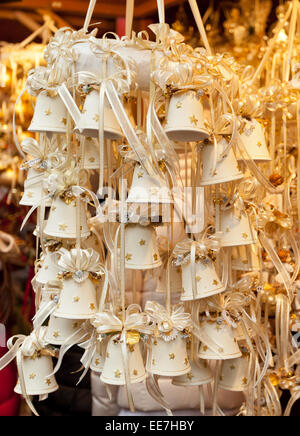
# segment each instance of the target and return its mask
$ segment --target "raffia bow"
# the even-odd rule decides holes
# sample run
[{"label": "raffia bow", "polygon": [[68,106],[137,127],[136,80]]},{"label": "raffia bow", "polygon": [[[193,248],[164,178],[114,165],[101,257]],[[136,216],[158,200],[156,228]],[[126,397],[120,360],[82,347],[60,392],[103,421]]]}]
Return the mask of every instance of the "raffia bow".
[{"label": "raffia bow", "polygon": [[62,152],[56,151],[56,147],[55,140],[47,143],[45,139],[40,145],[34,138],[27,138],[21,143],[21,147],[24,152],[34,159],[28,161],[24,161],[20,169],[25,169],[33,167],[38,170],[44,171],[50,168],[58,168],[64,164],[66,159]]},{"label": "raffia bow", "polygon": [[182,332],[192,328],[192,322],[191,315],[185,312],[183,304],[177,304],[171,308],[171,313],[168,313],[167,309],[158,303],[154,301],[147,301],[145,308],[145,313],[148,314],[151,319],[156,325],[157,330],[157,334],[165,340],[167,340],[168,335],[172,335],[172,334],[176,337],[178,332]]},{"label": "raffia bow", "polygon": [[59,273],[59,277],[65,279],[72,278],[75,282],[79,283],[83,282],[89,278],[98,279],[105,273],[105,269],[103,265],[99,262],[100,257],[98,253],[93,249],[89,248],[90,249],[79,249],[81,250],[73,249],[69,251],[64,250],[62,255],[58,262],[58,266],[63,269],[61,273]]},{"label": "raffia bow", "polygon": [[245,95],[243,99],[240,99],[233,102],[233,106],[235,109],[236,114],[243,118],[261,118],[264,111],[264,108],[257,96],[252,94],[250,95]]},{"label": "raffia bow", "polygon": [[156,35],[156,48],[158,49],[167,50],[174,44],[179,44],[183,42],[185,37],[178,32],[173,29],[170,29],[170,26],[166,23],[156,23],[148,26],[151,31]]},{"label": "raffia bow", "polygon": [[173,251],[173,258],[174,256],[173,265],[178,266],[191,262],[191,251],[193,244],[195,247],[195,260],[199,260],[204,261],[208,259],[212,259],[220,247],[218,241],[212,237],[208,237],[198,242],[190,239],[186,239],[179,243],[177,243],[175,248]]},{"label": "raffia bow", "polygon": [[133,345],[139,342],[140,336],[139,334],[151,335],[153,332],[153,327],[150,322],[149,316],[144,311],[143,313],[140,306],[136,304],[132,304],[126,309],[124,322],[116,315],[109,311],[104,311],[97,314],[96,315],[91,322],[101,339],[103,334],[120,333],[124,330],[126,331],[127,345]]},{"label": "raffia bow", "polygon": [[58,30],[55,35],[51,39],[45,51],[44,56],[48,64],[51,68],[50,80],[55,83],[61,83],[66,81],[70,77],[73,72],[74,66],[78,58],[78,55],[75,49],[75,43],[82,41],[88,41],[97,35],[97,29],[94,29],[91,33],[87,34],[83,29],[76,31],[70,28],[65,27]]}]

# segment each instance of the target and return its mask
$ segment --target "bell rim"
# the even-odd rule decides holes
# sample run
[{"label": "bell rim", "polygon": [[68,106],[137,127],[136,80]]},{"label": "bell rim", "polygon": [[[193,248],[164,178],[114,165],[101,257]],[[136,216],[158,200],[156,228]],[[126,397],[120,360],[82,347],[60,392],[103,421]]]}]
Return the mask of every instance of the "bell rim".
[{"label": "bell rim", "polygon": [[[213,295],[216,295],[225,291],[226,291],[226,287],[223,285],[224,286],[220,286],[220,288],[213,290],[215,291],[210,291],[204,295],[196,298],[189,299],[182,297],[181,296],[181,301],[192,301],[201,299],[206,298]],[[221,289],[223,290],[220,290]]]},{"label": "bell rim", "polygon": [[171,383],[176,386],[199,386],[211,383],[213,381],[213,377],[211,376],[205,380],[196,382],[198,381],[184,382],[178,382],[175,380],[173,378]]},{"label": "bell rim", "polygon": [[[40,391],[34,390],[27,391],[27,395],[33,396],[38,395],[42,395],[49,394],[55,392],[59,390],[59,387],[57,383],[55,384],[57,385],[52,388],[46,388],[43,390],[41,389]],[[19,383],[15,386],[14,391],[14,392],[20,395],[22,395],[22,393],[21,389],[18,389]]]},{"label": "bell rim", "polygon": [[242,357],[242,353],[240,351],[233,354],[227,354],[221,357],[220,355],[214,354],[213,353],[213,352],[210,354],[206,352],[202,352],[200,351],[198,355],[199,358],[205,360],[226,360]]},{"label": "bell rim", "polygon": [[155,375],[165,376],[167,377],[174,376],[172,377],[184,375],[190,372],[191,370],[191,368],[190,363],[189,366],[187,368],[183,369],[180,371],[163,371],[163,370],[146,368],[148,372],[149,372]]},{"label": "bell rim", "polygon": [[68,131],[66,130],[68,129],[60,127],[54,128],[56,127],[50,127],[46,126],[37,128],[33,126],[28,127],[28,131],[34,133],[46,133],[48,132],[53,133],[64,134]]},{"label": "bell rim", "polygon": [[173,127],[166,127],[164,130],[170,140],[180,142],[184,142],[177,139],[174,139],[173,134],[180,132],[180,135],[188,136],[188,134],[198,134],[198,137],[193,137],[193,139],[186,139],[185,143],[186,142],[195,142],[204,140],[208,138],[209,134],[207,130],[203,129],[192,128],[188,126],[183,126],[180,130],[177,128]]},{"label": "bell rim", "polygon": [[[44,229],[44,235],[47,236],[58,238],[67,239],[76,239],[76,234],[74,233],[68,234],[68,235],[64,232],[55,232],[47,233]],[[82,238],[84,238],[90,236],[91,231],[87,232],[80,232],[81,239]],[[70,235],[74,235],[75,236],[70,236]]]},{"label": "bell rim", "polygon": [[92,363],[89,368],[89,369],[95,373],[100,374],[104,371],[103,370],[104,364],[102,368],[96,368],[96,365],[95,367]]},{"label": "bell rim", "polygon": [[[100,380],[104,383],[116,386],[125,386],[126,384],[125,379],[124,382],[112,380],[110,378],[103,376],[103,370],[101,375]],[[147,377],[146,370],[145,373],[142,375],[132,380],[130,378],[130,383],[133,384],[143,382]],[[108,381],[109,379],[109,383]]]},{"label": "bell rim", "polygon": [[[74,129],[74,133],[79,133],[83,136],[87,137],[98,138],[99,136],[99,125],[96,129],[94,125],[81,125],[79,124],[77,128]],[[107,127],[105,127],[104,134],[105,139],[118,140],[122,139],[123,137],[122,131]]]},{"label": "bell rim", "polygon": [[219,184],[224,183],[229,183],[233,181],[242,179],[244,178],[244,174],[240,172],[235,176],[231,176],[230,180],[227,178],[218,179],[217,181],[212,181],[206,180],[203,181],[201,180],[199,185],[202,186],[206,186]]}]

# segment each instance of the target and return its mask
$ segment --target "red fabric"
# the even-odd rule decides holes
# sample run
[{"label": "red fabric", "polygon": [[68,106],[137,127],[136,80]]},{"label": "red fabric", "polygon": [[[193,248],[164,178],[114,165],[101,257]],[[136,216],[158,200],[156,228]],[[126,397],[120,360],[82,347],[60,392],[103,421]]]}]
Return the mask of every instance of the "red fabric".
[{"label": "red fabric", "polygon": [[[22,310],[22,314],[25,319],[26,319],[29,323],[34,316],[35,312],[35,297],[34,290],[33,290],[31,282],[35,274],[33,265],[31,266],[29,270],[25,291],[23,305]],[[30,300],[30,308],[28,304],[28,303]]]},{"label": "red fabric", "polygon": [[[16,384],[17,380],[16,368],[14,362],[5,368],[0,372],[0,416],[15,416],[18,414],[19,402],[19,396],[14,393],[14,388]],[[0,347],[0,359],[7,351],[7,349]]]},{"label": "red fabric", "polygon": [[19,406],[19,396],[15,394],[11,397],[11,398],[2,404],[0,404],[0,416],[18,416]]}]

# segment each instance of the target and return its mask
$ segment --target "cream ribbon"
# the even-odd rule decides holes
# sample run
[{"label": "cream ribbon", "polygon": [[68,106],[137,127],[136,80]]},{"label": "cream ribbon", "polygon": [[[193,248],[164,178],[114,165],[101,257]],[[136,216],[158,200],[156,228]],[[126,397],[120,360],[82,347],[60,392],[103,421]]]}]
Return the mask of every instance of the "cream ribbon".
[{"label": "cream ribbon", "polygon": [[104,267],[100,262],[100,256],[96,251],[91,248],[77,250],[76,248],[69,250],[63,250],[62,254],[58,262],[58,266],[62,269],[62,273],[71,273],[73,280],[77,283],[81,283],[88,279],[90,273],[92,273],[104,275],[106,271]]},{"label": "cream ribbon", "polygon": [[133,304],[126,309],[124,323],[121,319],[111,312],[106,312],[106,311],[98,313],[92,323],[96,329],[96,332],[101,335],[104,334],[115,333],[120,332],[121,336],[120,340],[124,370],[126,390],[130,408],[133,413],[135,409],[131,389],[129,365],[127,344],[130,336],[130,332],[136,332],[147,335],[151,335],[153,332],[153,326],[151,326],[149,316],[144,312],[142,312],[140,306]]},{"label": "cream ribbon", "polygon": [[[4,369],[8,365],[16,358],[20,384],[22,394],[32,412],[38,417],[38,414],[32,403],[32,402],[26,391],[26,384],[24,376],[23,363],[24,358],[28,357],[32,357],[37,352],[41,352],[46,349],[48,344],[45,340],[46,331],[46,327],[42,327],[36,331],[34,331],[28,336],[18,335],[13,337],[9,339],[8,344],[9,351],[0,360],[0,370]],[[49,356],[51,355],[51,351],[49,349]]]},{"label": "cream ribbon", "polygon": [[192,328],[192,322],[191,315],[185,312],[184,305],[182,304],[177,304],[171,308],[171,313],[169,314],[165,307],[154,301],[147,301],[145,307],[145,313],[150,317],[152,321],[156,323],[158,330],[160,334],[168,333],[175,329],[179,332]]}]

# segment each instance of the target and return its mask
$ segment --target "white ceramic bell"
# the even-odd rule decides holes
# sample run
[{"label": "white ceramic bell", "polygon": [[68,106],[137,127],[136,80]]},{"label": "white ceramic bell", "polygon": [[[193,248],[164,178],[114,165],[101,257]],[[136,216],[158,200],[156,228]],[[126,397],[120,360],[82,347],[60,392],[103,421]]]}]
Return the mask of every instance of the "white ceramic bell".
[{"label": "white ceramic bell", "polygon": [[54,97],[50,97],[46,91],[42,91],[37,97],[35,109],[33,118],[28,131],[33,132],[43,132],[62,133],[66,133],[67,129],[67,110],[64,104],[59,95]]},{"label": "white ceramic bell", "polygon": [[224,151],[228,144],[226,140],[223,138],[218,142],[217,149],[217,163],[214,171],[214,145],[211,143],[204,144],[201,151],[202,169],[202,175],[200,183],[200,186],[204,186],[217,184],[229,182],[242,179],[244,177],[238,166],[238,163],[235,156],[233,149],[231,148],[227,154],[219,161]]},{"label": "white ceramic bell", "polygon": [[223,363],[220,376],[219,384],[219,388],[230,391],[242,391],[246,390],[249,383],[249,356],[245,354],[241,357],[227,360]]},{"label": "white ceramic bell", "polygon": [[181,91],[183,92],[178,92],[172,95],[170,101],[167,116],[167,121],[165,127],[165,131],[170,140],[182,142],[195,142],[203,140],[208,137],[208,132],[204,125],[203,105],[200,98],[197,97],[197,93],[194,91]]},{"label": "white ceramic bell", "polygon": [[[49,377],[49,374],[53,374],[53,364],[52,357],[37,354],[37,356],[29,357],[23,356],[23,371],[25,383],[26,391],[27,395],[31,396],[34,395],[44,395],[52,393],[59,389],[54,376]],[[17,394],[22,394],[20,383],[19,381],[14,389]]]},{"label": "white ceramic bell", "polygon": [[[83,168],[89,170],[95,169],[99,169],[100,161],[99,143],[97,142],[96,138],[89,137],[85,137],[84,144],[84,151]],[[105,146],[105,150],[106,152],[106,148]]]},{"label": "white ceramic bell", "polygon": [[[245,125],[243,131],[240,133],[239,138],[240,143],[243,145],[249,156],[253,160],[259,162],[266,162],[271,160],[271,158],[267,147],[264,130],[263,126],[255,119],[245,120]],[[241,156],[237,155],[238,160],[242,160]],[[248,159],[245,155],[246,161]]]},{"label": "white ceramic bell", "polygon": [[[170,289],[172,293],[181,293],[182,291],[182,282],[181,271],[180,267],[174,266],[171,262],[170,267]],[[166,293],[168,276],[166,268],[162,268],[159,277],[156,292],[161,293]]]},{"label": "white ceramic bell", "polygon": [[41,284],[45,284],[51,281],[55,281],[58,280],[57,274],[58,274],[60,270],[57,264],[57,262],[60,256],[60,253],[56,252],[51,252],[46,249],[46,252],[44,256],[43,256],[41,268],[40,268],[35,276],[35,280],[39,283]]},{"label": "white ceramic bell", "polygon": [[206,361],[202,360],[198,360],[197,362],[191,360],[191,370],[187,373],[183,375],[172,378],[172,384],[179,386],[199,386],[213,382],[213,376],[211,371]]},{"label": "white ceramic bell", "polygon": [[103,371],[105,360],[105,358],[101,355],[100,344],[98,341],[96,347],[96,352],[94,356],[90,365],[90,370],[91,370],[97,373],[101,373]]},{"label": "white ceramic bell", "polygon": [[193,287],[192,280],[193,282],[191,263],[189,263],[182,265],[182,288],[181,301],[188,301],[198,299],[205,298],[225,291],[225,287],[219,279],[215,270],[213,262],[207,257],[204,261],[197,261],[195,265],[196,283],[196,294],[194,298],[193,291]]},{"label": "white ceramic bell", "polygon": [[130,188],[127,200],[128,203],[149,203],[156,204],[173,203],[171,192],[166,183],[162,178],[155,177],[150,177],[144,169],[138,164],[135,167],[131,188]]},{"label": "white ceramic bell", "polygon": [[257,234],[251,225],[249,217],[246,212],[241,212],[239,217],[235,215],[234,208],[230,208],[226,210],[221,210],[220,219],[220,226],[222,234],[220,240],[222,247],[238,246],[243,245],[249,245],[257,243]]},{"label": "white ceramic bell", "polygon": [[[89,170],[99,170],[100,164],[100,148],[98,138],[86,137],[84,144],[84,151],[83,168]],[[108,152],[111,156],[111,165],[113,169],[116,164],[116,160],[112,152],[111,148],[108,148],[107,140],[104,147],[104,169],[107,169],[109,165],[108,162]]]},{"label": "white ceramic bell", "polygon": [[128,269],[139,269],[144,270],[156,268],[162,265],[157,244],[156,233],[154,227],[150,225],[146,226],[143,226],[139,224],[127,224],[125,231],[125,267]]},{"label": "white ceramic bell", "polygon": [[[52,237],[61,238],[76,239],[76,200],[72,201],[68,204],[58,196],[54,198],[51,206],[48,220],[44,230],[44,235]],[[80,200],[80,233],[82,238],[89,236],[90,232],[88,227],[86,213],[86,207],[84,203]]]},{"label": "white ceramic bell", "polygon": [[223,321],[219,323],[215,321],[204,321],[200,327],[203,331],[208,343],[201,343],[199,354],[199,358],[207,360],[224,360],[236,358],[242,355],[236,340],[235,335],[234,329],[227,324]]},{"label": "white ceramic bell", "polygon": [[[28,172],[27,178],[24,183],[24,193],[19,203],[20,205],[25,206],[32,206],[38,203],[41,199],[47,195],[43,188],[43,172],[37,170],[31,167]],[[49,205],[49,199],[46,203],[46,205]]]},{"label": "white ceramic bell", "polygon": [[151,349],[147,361],[147,371],[157,375],[174,377],[183,375],[188,373],[191,369],[187,352],[186,340],[179,333],[176,338],[167,342],[160,338],[152,338],[151,343]]},{"label": "white ceramic bell", "polygon": [[60,318],[53,315],[51,315],[49,321],[46,334],[45,339],[49,344],[56,345],[61,345],[65,343],[67,339],[73,335],[81,326],[84,321],[83,320],[71,319]]},{"label": "white ceramic bell", "polygon": [[[108,345],[107,345],[105,361],[101,377],[101,381],[107,384],[116,385],[125,385],[125,371],[123,362],[122,349],[121,350],[122,344],[118,341],[119,335],[115,335],[109,339]],[[143,381],[147,377],[139,344],[136,344],[131,346],[127,345],[128,366],[129,370],[130,382],[131,384]]]},{"label": "white ceramic bell", "polygon": [[57,297],[59,297],[60,293],[60,287],[58,286],[50,286],[52,287],[45,285],[47,286],[42,286],[41,296],[40,307],[42,307],[44,306],[55,299]]},{"label": "white ceramic bell", "polygon": [[[99,92],[93,89],[86,97],[81,116],[79,123],[75,131],[79,132],[85,136],[92,137],[99,137],[99,115],[100,111]],[[123,134],[112,109],[106,97],[105,96],[104,109],[104,133],[105,139],[109,139],[118,140],[122,138]]]},{"label": "white ceramic bell", "polygon": [[97,311],[97,300],[96,289],[89,277],[81,283],[76,282],[73,278],[68,279],[64,279],[59,301],[54,315],[57,317],[69,319],[89,319],[93,317]]},{"label": "white ceramic bell", "polygon": [[258,271],[261,269],[259,256],[258,252],[259,248],[257,244],[252,244],[254,245],[250,245],[233,247],[232,252],[232,266],[231,264],[233,270],[246,271]]}]

